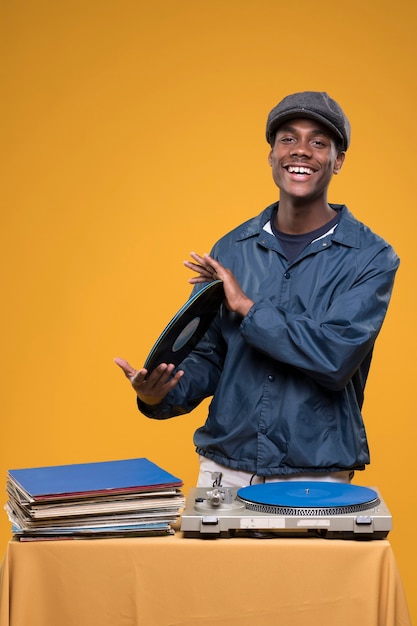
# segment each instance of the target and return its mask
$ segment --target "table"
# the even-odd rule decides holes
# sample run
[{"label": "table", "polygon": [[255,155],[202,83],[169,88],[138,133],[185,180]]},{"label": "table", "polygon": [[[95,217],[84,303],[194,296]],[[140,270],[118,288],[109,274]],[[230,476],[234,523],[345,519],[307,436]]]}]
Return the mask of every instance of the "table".
[{"label": "table", "polygon": [[177,532],[175,536],[121,539],[74,540],[22,543],[9,541],[0,572],[0,626],[301,626],[411,626],[402,583],[390,544],[387,539],[366,542],[307,538],[254,539],[250,538],[217,539],[189,539]]}]

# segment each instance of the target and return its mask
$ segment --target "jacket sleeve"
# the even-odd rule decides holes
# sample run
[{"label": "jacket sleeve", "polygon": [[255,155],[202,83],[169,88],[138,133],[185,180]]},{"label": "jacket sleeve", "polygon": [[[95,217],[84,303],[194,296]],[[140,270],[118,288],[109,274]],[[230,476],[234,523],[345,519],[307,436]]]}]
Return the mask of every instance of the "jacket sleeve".
[{"label": "jacket sleeve", "polygon": [[251,345],[274,359],[298,369],[326,388],[337,391],[344,388],[362,362],[370,354],[385,317],[392,291],[395,274],[400,261],[392,249],[388,247],[381,250],[368,264],[358,276],[355,282],[349,290],[335,298],[321,319],[314,319],[306,315],[292,313],[282,308],[274,306],[270,300],[262,299],[254,305],[243,320],[240,327],[243,338]]}]

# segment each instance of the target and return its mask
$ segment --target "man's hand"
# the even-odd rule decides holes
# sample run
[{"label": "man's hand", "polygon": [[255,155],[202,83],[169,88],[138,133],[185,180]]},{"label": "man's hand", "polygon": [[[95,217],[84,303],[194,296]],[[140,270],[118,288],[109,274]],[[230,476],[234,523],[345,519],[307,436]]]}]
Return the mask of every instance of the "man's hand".
[{"label": "man's hand", "polygon": [[130,381],[132,386],[140,400],[149,405],[155,405],[161,402],[169,391],[173,389],[178,383],[184,372],[180,370],[172,377],[172,373],[175,368],[174,364],[161,364],[154,369],[148,377],[148,371],[144,368],[137,370],[132,367],[125,359],[115,358],[114,361],[123,371],[125,375]]},{"label": "man's hand", "polygon": [[238,282],[231,271],[207,254],[201,256],[191,251],[190,255],[194,261],[184,261],[184,265],[199,275],[188,280],[192,284],[214,281],[219,279],[223,281],[227,308],[232,311],[238,313],[243,316],[245,316],[254,303],[242,290]]}]

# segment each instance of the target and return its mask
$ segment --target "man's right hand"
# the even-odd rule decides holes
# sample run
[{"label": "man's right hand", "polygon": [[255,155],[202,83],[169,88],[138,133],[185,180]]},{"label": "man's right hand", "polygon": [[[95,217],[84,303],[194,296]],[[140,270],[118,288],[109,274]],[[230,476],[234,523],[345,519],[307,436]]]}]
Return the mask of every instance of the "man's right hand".
[{"label": "man's right hand", "polygon": [[178,383],[184,373],[181,369],[172,377],[172,373],[176,367],[172,364],[163,363],[159,365],[148,375],[148,371],[144,368],[137,370],[130,365],[126,360],[119,358],[115,358],[114,361],[123,371],[125,375],[130,381],[132,386],[140,400],[148,405],[158,405],[164,398]]}]

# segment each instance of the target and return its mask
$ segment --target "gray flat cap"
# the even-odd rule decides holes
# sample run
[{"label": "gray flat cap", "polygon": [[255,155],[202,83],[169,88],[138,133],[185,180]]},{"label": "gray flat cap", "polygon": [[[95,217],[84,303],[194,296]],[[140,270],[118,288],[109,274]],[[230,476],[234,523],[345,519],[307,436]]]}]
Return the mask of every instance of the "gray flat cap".
[{"label": "gray flat cap", "polygon": [[342,149],[347,151],[350,141],[350,124],[342,109],[336,101],[329,97],[327,93],[323,92],[306,91],[290,95],[286,97],[276,106],[271,111],[268,116],[266,128],[266,136],[268,143],[272,146],[274,141],[275,135],[278,128],[283,122],[297,117],[317,120],[335,134],[342,142]]}]

